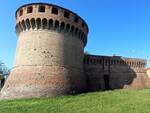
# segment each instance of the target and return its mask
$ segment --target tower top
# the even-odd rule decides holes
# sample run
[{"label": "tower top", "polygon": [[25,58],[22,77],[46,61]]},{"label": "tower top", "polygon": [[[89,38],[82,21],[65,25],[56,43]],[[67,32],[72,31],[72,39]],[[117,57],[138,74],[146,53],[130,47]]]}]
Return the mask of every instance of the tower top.
[{"label": "tower top", "polygon": [[27,31],[32,29],[33,30],[43,29],[44,30],[55,30],[68,32],[69,34],[76,35],[86,46],[87,40],[87,35],[89,31],[88,26],[86,23],[80,16],[73,12],[69,10],[56,5],[45,3],[32,3],[30,4],[26,4],[17,9],[16,14],[16,31],[18,35],[22,32]]},{"label": "tower top", "polygon": [[36,2],[38,3],[32,3],[23,5],[17,9],[15,14],[17,19],[18,13],[19,11],[24,8],[31,6],[35,6],[35,7],[40,5],[41,6],[45,6],[54,7],[68,12],[72,14],[77,17],[77,18],[83,22],[83,24],[82,22],[83,26],[85,26],[87,30],[87,34],[89,31],[89,29],[87,23],[77,14],[70,10],[57,5],[52,4],[48,3]]}]

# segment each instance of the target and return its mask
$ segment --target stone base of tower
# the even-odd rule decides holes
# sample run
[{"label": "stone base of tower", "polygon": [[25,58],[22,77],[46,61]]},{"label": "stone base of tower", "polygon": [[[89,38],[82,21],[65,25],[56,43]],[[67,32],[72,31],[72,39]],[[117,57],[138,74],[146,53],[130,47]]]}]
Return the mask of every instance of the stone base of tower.
[{"label": "stone base of tower", "polygon": [[[85,90],[85,86],[84,77],[82,77],[83,73],[76,70],[71,70],[71,71],[65,68],[61,67],[40,66],[39,66],[25,66],[21,67],[17,67],[13,69],[12,69],[11,73],[4,86],[1,92],[0,99],[9,99],[24,98],[41,97],[45,97],[58,96],[62,95],[71,94],[72,92],[76,92]],[[71,72],[71,77],[70,75]]]}]

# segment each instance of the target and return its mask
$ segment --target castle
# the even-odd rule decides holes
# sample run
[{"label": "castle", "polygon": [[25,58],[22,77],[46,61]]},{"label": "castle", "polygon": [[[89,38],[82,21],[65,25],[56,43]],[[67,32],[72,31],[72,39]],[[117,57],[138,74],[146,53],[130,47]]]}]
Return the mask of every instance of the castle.
[{"label": "castle", "polygon": [[16,12],[16,32],[18,36],[18,41],[14,65],[8,78],[1,92],[0,98],[3,99],[26,98],[35,97],[46,97],[64,95],[83,92],[92,91],[105,90],[110,89],[133,88],[150,88],[149,70],[145,68],[146,64],[146,60],[142,59],[125,58],[118,56],[101,56],[86,54],[84,52],[84,48],[87,43],[87,38],[89,30],[87,25],[85,21],[79,16],[75,13],[71,11],[61,7],[55,5],[44,3],[34,3],[21,6]]}]

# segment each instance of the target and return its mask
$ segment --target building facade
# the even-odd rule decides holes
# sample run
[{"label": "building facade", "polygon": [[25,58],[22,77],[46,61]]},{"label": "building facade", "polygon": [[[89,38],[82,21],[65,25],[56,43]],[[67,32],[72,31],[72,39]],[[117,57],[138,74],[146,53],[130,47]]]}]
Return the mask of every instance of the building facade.
[{"label": "building facade", "polygon": [[106,56],[102,56],[90,55],[84,54],[84,48],[87,43],[87,37],[89,30],[87,25],[85,21],[79,16],[75,13],[69,10],[55,5],[44,3],[35,3],[31,4],[27,4],[20,7],[16,12],[16,32],[18,36],[18,43],[16,51],[15,60],[14,65],[8,78],[1,92],[1,99],[27,98],[34,97],[41,97],[65,95],[75,93],[79,93],[89,91],[93,91],[109,89],[128,88],[145,88],[149,87],[149,79],[146,73],[145,64],[146,66],[146,60],[140,59],[136,59],[124,58],[116,56],[110,57]]}]

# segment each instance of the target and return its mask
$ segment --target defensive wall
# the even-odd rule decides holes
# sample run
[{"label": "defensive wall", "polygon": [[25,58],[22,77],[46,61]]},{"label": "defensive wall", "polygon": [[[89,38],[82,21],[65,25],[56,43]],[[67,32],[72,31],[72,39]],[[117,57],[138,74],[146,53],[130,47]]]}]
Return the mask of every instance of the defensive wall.
[{"label": "defensive wall", "polygon": [[132,88],[146,88],[150,87],[150,81],[146,73],[146,60],[143,59],[127,58],[122,57],[118,56],[105,56],[89,55],[85,54],[84,59],[84,68],[85,74],[87,77],[87,81],[89,90],[92,91],[109,89],[113,89]]}]

